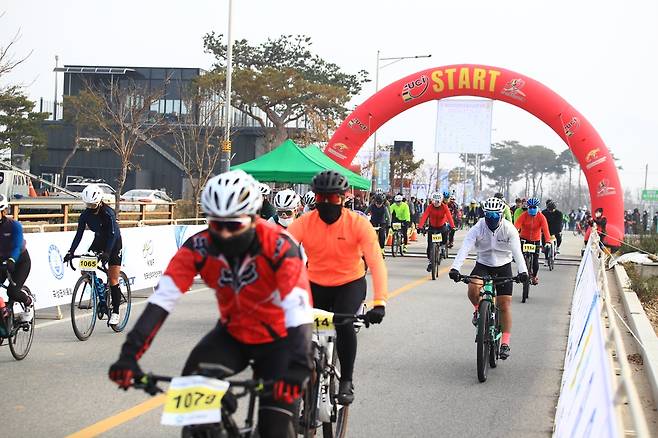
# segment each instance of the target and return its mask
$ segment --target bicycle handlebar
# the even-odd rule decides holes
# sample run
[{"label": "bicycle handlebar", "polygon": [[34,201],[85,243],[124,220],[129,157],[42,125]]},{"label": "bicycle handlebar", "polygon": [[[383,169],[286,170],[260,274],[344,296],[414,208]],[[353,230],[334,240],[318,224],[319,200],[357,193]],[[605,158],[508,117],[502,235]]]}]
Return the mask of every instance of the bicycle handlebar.
[{"label": "bicycle handlebar", "polygon": [[460,275],[460,281],[468,285],[472,280],[480,280],[484,282],[491,282],[494,284],[503,284],[508,282],[512,282],[520,283],[519,275],[511,277],[493,277],[489,275],[480,276],[466,275]]},{"label": "bicycle handlebar", "polygon": [[[233,392],[233,394],[236,398],[240,398],[251,392],[257,393],[263,395],[267,389],[271,389],[274,383],[273,381],[265,381],[261,379],[248,379],[246,380],[225,380],[230,386],[230,388],[240,388],[244,390],[238,393]],[[135,378],[132,385],[136,389],[141,389],[150,395],[166,392],[157,385],[160,382],[170,382],[174,377],[147,373],[138,378]],[[210,377],[214,376],[206,376]]]},{"label": "bicycle handlebar", "polygon": [[[79,258],[89,256],[93,256],[97,258],[98,258],[98,254],[94,253],[88,253],[90,254],[85,254],[73,255],[69,261],[68,262],[70,268],[74,271],[76,271],[76,269],[73,265],[73,260]],[[107,267],[107,262],[101,262],[101,267],[99,268],[102,272],[106,272],[107,270],[106,265]]]}]

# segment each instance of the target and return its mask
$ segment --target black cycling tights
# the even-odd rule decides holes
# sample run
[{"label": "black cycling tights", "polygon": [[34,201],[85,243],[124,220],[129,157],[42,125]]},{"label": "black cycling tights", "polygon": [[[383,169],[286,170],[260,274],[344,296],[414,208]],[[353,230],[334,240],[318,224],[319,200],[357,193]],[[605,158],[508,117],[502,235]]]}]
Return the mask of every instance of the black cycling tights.
[{"label": "black cycling tights", "polygon": [[[263,344],[242,344],[232,337],[222,325],[218,324],[215,328],[206,335],[195,347],[190,354],[183,370],[183,375],[189,375],[197,372],[199,363],[207,363],[220,364],[238,373],[248,366],[249,360],[253,360],[254,377],[268,381],[282,377],[288,368],[289,360],[289,351],[284,344],[286,339]],[[259,436],[263,438],[287,438],[293,426],[293,421],[294,404],[287,404],[275,401],[271,396],[260,397],[258,420],[258,428]]]},{"label": "black cycling tights", "polygon": [[[7,294],[11,300],[25,304],[29,303],[29,296],[21,290],[30,273],[31,267],[31,260],[27,251],[23,251],[21,254],[13,272],[11,273],[13,281],[16,285],[8,285]],[[7,277],[6,272],[2,269],[0,272],[0,284],[4,283]]]},{"label": "black cycling tights", "polygon": [[[365,299],[367,286],[365,276],[349,283],[338,286],[322,286],[311,282],[311,288],[313,297],[314,307],[336,313],[354,314],[358,311],[359,307]],[[356,333],[352,324],[342,324],[336,326],[337,338],[337,347],[338,357],[341,367],[341,376],[342,380],[352,380],[357,348],[357,342]]]}]

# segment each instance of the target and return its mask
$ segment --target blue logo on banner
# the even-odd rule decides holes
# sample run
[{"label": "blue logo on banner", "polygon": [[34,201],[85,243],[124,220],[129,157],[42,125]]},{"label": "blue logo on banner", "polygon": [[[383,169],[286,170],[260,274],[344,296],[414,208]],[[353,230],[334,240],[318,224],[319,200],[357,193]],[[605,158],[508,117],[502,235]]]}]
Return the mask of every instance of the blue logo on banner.
[{"label": "blue logo on banner", "polygon": [[51,244],[48,249],[48,259],[50,268],[53,275],[56,279],[61,280],[64,275],[64,266],[62,257],[57,246],[53,244]]},{"label": "blue logo on banner", "polygon": [[175,234],[175,238],[178,250],[182,246],[185,241],[184,238],[187,227],[187,225],[177,225],[174,230]]}]

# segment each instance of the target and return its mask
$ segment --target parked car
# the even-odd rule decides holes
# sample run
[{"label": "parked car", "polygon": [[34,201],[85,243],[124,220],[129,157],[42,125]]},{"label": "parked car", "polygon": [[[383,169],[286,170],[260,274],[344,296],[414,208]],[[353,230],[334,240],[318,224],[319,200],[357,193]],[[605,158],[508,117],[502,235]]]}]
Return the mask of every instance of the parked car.
[{"label": "parked car", "polygon": [[[116,191],[109,185],[105,183],[93,183],[100,187],[103,192],[102,201],[109,206],[114,207]],[[78,183],[70,183],[65,186],[66,189],[72,192],[76,193],[81,194],[85,187],[92,183],[84,182]],[[70,197],[66,194],[62,194],[62,197]]]},{"label": "parked car", "polygon": [[[173,202],[173,201],[164,191],[148,189],[134,189],[128,191],[121,196],[121,201],[138,202],[147,204],[144,211],[154,211],[159,204],[165,204]],[[140,212],[140,205],[134,204],[124,204],[122,203],[120,207],[120,211],[125,211]]]}]

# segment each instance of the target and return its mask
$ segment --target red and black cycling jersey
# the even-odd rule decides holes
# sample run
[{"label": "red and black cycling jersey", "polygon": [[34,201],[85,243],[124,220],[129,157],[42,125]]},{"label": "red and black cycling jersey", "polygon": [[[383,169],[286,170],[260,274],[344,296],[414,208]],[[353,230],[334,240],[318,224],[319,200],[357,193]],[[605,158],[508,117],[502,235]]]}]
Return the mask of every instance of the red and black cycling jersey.
[{"label": "red and black cycling jersey", "polygon": [[245,255],[231,263],[221,254],[214,254],[208,229],[200,232],[189,238],[171,260],[149,301],[170,313],[176,302],[191,286],[195,276],[199,274],[207,286],[215,290],[222,323],[236,340],[248,344],[267,343],[287,336],[287,327],[295,327],[313,322],[309,283],[298,246],[282,228],[258,218],[256,222],[256,238]]}]

